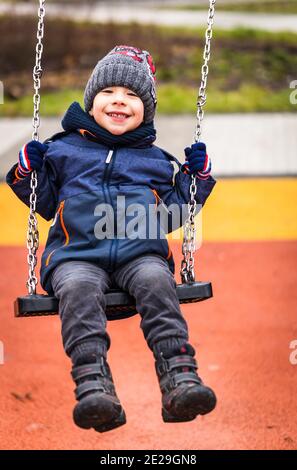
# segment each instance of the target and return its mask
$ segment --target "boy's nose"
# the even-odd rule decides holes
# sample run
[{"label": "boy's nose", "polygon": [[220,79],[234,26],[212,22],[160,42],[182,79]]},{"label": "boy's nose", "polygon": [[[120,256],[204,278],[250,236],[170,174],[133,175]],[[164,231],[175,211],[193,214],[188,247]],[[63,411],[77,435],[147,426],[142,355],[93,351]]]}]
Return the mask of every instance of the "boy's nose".
[{"label": "boy's nose", "polygon": [[125,95],[121,93],[118,93],[113,96],[113,102],[119,104],[126,104],[125,97]]}]

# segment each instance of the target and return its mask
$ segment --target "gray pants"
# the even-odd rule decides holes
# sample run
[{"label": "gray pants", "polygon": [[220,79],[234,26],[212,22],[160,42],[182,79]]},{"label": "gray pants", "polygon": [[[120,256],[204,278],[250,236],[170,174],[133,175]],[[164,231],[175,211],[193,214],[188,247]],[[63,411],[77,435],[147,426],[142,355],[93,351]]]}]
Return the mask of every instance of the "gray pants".
[{"label": "gray pants", "polygon": [[135,297],[137,310],[141,316],[141,327],[149,348],[153,350],[154,344],[167,339],[174,338],[188,341],[188,328],[181,312],[176,292],[176,283],[165,259],[157,255],[146,255],[137,258],[122,266],[110,275],[96,264],[83,261],[70,261],[60,264],[53,272],[51,280],[55,295],[59,300],[59,308],[62,324],[62,333],[63,343],[66,353],[70,356],[73,349],[79,344],[86,341],[98,341],[105,350],[109,348],[110,340],[106,330],[105,299],[104,292],[115,284]]}]

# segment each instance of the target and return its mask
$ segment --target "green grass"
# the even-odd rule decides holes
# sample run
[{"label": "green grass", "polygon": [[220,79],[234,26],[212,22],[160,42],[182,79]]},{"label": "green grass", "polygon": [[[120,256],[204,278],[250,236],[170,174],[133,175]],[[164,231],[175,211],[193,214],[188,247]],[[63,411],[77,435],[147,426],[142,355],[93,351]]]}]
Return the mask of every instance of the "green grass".
[{"label": "green grass", "polygon": [[[297,14],[297,0],[273,0],[261,1],[255,0],[237,3],[239,2],[232,1],[221,4],[217,3],[216,7],[217,11],[243,12],[252,13],[264,13],[287,14]],[[171,9],[188,10],[196,11],[194,10],[205,10],[208,8],[204,5],[194,5],[191,4],[187,5],[182,5],[173,7],[167,6],[161,7],[161,9],[165,9],[169,8]]]},{"label": "green grass", "polygon": [[[275,92],[269,91],[256,86],[246,84],[241,86],[239,90],[226,91],[226,92],[211,88],[207,91],[207,102],[204,109],[208,112],[217,113],[256,112],[297,112],[297,105],[292,105],[289,100],[291,89],[286,89]],[[174,85],[165,85],[160,87],[158,95],[159,99],[158,107],[158,111],[165,114],[196,113],[197,90],[189,87],[178,87]]]},{"label": "green grass", "polygon": [[[289,97],[292,91],[290,88],[275,92],[269,91],[259,87],[251,85],[242,85],[240,89],[226,92],[213,89],[209,89],[207,96],[207,102],[205,108],[206,112],[217,113],[258,112],[297,112],[297,105],[290,104]],[[163,114],[173,114],[196,113],[196,108],[197,90],[192,87],[181,86],[173,84],[164,84],[158,86],[158,113]],[[41,114],[44,116],[62,116],[72,101],[77,101],[83,106],[83,90],[66,90],[68,89],[53,93],[46,93],[42,94],[41,105]],[[0,112],[2,116],[31,116],[33,107],[32,102],[32,96],[26,96],[17,100],[5,100],[4,104],[0,106]]]},{"label": "green grass", "polygon": [[[168,113],[195,112],[196,95],[200,80],[204,41],[204,29],[175,27],[157,27],[132,24],[117,28],[111,24],[99,26],[87,23],[77,23],[47,19],[47,42],[43,59],[44,73],[42,79],[42,114],[49,116],[55,116],[63,113],[72,101],[82,101],[82,91],[94,66],[100,58],[117,43],[127,42],[149,50],[152,54],[156,63],[159,100],[159,112]],[[286,111],[296,112],[296,107],[289,103],[290,88],[289,83],[296,79],[297,63],[297,34],[285,32],[274,33],[247,28],[237,28],[230,31],[215,29],[209,66],[207,110],[211,112]],[[32,68],[34,56],[32,52],[35,46],[35,21],[21,18],[19,24],[15,18],[0,18],[0,34],[1,38],[0,67],[5,94],[5,105],[0,105],[0,115],[11,116],[30,116],[32,112]]]},{"label": "green grass", "polygon": [[[79,90],[72,90],[66,89],[57,92],[47,93],[41,93],[41,113],[45,116],[56,116],[64,113],[68,106],[74,101],[79,101],[82,105],[82,100],[83,92]],[[15,100],[5,99],[4,104],[0,106],[0,116],[9,116],[13,117],[22,116],[28,116],[32,115],[33,109],[33,104],[32,95],[27,95]]]}]

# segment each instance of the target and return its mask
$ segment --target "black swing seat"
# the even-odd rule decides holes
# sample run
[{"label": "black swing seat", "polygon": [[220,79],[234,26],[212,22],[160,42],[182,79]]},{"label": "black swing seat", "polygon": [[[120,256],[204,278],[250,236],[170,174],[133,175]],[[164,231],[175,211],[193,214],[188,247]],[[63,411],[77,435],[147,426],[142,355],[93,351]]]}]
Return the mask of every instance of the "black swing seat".
[{"label": "black swing seat", "polygon": [[[58,314],[59,302],[56,297],[42,294],[35,294],[16,298],[14,305],[15,317],[28,317],[54,315]],[[127,318],[137,314],[135,303],[135,299],[126,292],[118,289],[110,289],[106,294],[106,314],[108,320],[115,320]],[[210,282],[195,282],[187,284],[178,284],[176,290],[180,304],[192,303],[205,300],[212,297],[212,286]]]}]

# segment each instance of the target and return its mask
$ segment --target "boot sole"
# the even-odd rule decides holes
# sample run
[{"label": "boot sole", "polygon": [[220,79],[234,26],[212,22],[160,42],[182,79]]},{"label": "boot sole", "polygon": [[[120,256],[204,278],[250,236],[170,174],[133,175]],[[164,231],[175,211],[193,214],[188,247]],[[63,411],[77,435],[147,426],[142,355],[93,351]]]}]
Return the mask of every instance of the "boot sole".
[{"label": "boot sole", "polygon": [[194,420],[198,415],[204,415],[211,412],[215,408],[216,404],[216,398],[214,394],[210,388],[206,397],[205,393],[201,395],[195,386],[188,389],[187,393],[183,395],[182,400],[178,403],[176,403],[174,408],[173,413],[163,407],[162,410],[162,415],[163,421],[168,423],[179,422],[186,422]]},{"label": "boot sole", "polygon": [[113,420],[112,422],[109,422],[94,426],[93,427],[96,432],[100,432],[101,433],[109,431],[119,427],[125,424],[126,424],[126,417],[125,412],[122,408],[122,411],[118,418]]},{"label": "boot sole", "polygon": [[94,428],[98,432],[105,432],[113,429],[125,424],[126,422],[126,418],[125,413],[119,401],[112,400],[112,399],[104,394],[95,393],[95,394],[88,395],[79,402],[74,409],[73,414],[73,419],[76,425],[81,428],[86,429]]}]

